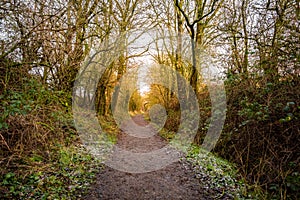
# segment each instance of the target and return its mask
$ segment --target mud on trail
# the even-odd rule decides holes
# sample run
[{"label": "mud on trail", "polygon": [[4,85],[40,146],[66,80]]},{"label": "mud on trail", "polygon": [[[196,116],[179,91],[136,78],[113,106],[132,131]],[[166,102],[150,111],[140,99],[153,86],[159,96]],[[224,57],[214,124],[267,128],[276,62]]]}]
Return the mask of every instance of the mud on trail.
[{"label": "mud on trail", "polygon": [[[203,187],[200,180],[196,177],[189,163],[183,158],[179,161],[171,164],[159,170],[146,173],[129,173],[116,170],[107,166],[98,173],[96,180],[88,194],[84,199],[89,200],[94,200],[98,199],[105,200],[146,200],[150,199],[165,200],[201,200],[214,199],[213,197],[217,196],[214,190],[206,187]],[[149,152],[163,147],[168,144],[164,139],[157,135],[155,135],[149,138],[139,138],[128,135],[124,133],[121,133],[118,138],[117,146],[124,149],[134,152]],[[138,124],[142,126],[148,125],[141,114],[132,118]],[[232,199],[225,195],[220,199]]]}]

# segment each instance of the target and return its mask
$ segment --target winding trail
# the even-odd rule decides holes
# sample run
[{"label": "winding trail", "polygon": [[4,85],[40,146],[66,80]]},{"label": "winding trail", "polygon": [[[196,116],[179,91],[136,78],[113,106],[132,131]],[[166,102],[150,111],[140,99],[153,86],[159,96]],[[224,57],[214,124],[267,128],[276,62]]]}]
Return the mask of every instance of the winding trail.
[{"label": "winding trail", "polygon": [[[214,190],[202,186],[200,181],[196,177],[189,163],[183,158],[182,160],[171,164],[164,168],[159,170],[146,173],[130,173],[119,171],[109,167],[106,167],[102,170],[98,174],[95,182],[88,194],[84,199],[89,200],[149,200],[155,200],[204,200],[215,199],[211,197],[216,196],[216,195]],[[152,151],[155,149],[161,148],[167,144],[165,140],[159,136],[155,135],[149,138],[139,138],[128,135],[124,133],[121,133],[118,139],[117,146],[124,149],[134,152],[147,152]],[[147,124],[142,115],[138,115],[132,118],[138,124],[145,127]],[[224,199],[231,199],[225,195],[221,198]]]}]

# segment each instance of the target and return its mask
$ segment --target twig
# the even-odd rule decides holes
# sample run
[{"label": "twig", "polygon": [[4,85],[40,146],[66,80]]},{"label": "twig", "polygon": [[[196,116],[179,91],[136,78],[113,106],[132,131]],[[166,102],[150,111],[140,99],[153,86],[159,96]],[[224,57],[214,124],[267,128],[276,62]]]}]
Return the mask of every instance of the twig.
[{"label": "twig", "polygon": [[5,139],[0,132],[0,135],[5,145],[10,152],[11,152],[11,150]]}]

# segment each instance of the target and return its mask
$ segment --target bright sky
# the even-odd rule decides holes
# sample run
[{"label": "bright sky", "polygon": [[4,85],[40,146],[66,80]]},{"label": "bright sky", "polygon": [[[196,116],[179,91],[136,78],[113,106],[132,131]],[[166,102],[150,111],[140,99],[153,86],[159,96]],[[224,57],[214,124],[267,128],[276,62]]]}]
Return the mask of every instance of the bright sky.
[{"label": "bright sky", "polygon": [[146,55],[137,59],[138,60],[141,62],[141,66],[138,71],[139,75],[138,76],[138,83],[139,90],[141,94],[144,94],[150,91],[150,85],[147,84],[146,78],[148,77],[147,73],[150,66],[152,65],[153,61],[150,55]]},{"label": "bright sky", "polygon": [[[138,63],[139,67],[138,72],[139,73],[138,77],[137,86],[141,94],[145,94],[151,89],[147,82],[146,78],[148,77],[147,72],[150,67],[155,63],[151,55],[156,55],[157,53],[156,47],[153,39],[157,36],[157,32],[154,30],[142,31],[144,30],[134,33],[130,33],[129,40],[129,54],[132,55],[142,54],[148,46],[148,52],[146,52],[141,56],[133,58],[135,63]],[[201,66],[205,68],[206,64],[206,69],[202,69],[202,73],[206,78],[210,79],[215,76],[220,77],[221,73],[220,69],[221,63],[216,61],[217,60],[212,61],[211,59],[206,59],[205,56],[201,58],[203,63],[204,61],[204,65]],[[161,38],[157,43],[159,51],[166,51],[166,46],[163,47],[162,41],[165,39],[166,43],[172,39],[166,35],[161,37]],[[187,54],[191,49],[187,46],[186,46],[187,50]],[[185,39],[189,41],[188,35]],[[189,42],[185,44],[185,45],[189,45]],[[170,44],[170,49],[173,46]],[[172,51],[171,49],[168,50]]]}]

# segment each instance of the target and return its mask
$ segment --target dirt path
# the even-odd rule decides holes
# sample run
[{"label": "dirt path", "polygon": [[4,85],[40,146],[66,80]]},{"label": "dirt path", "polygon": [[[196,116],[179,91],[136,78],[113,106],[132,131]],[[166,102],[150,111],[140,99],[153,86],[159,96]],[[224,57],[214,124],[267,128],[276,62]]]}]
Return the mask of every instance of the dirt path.
[{"label": "dirt path", "polygon": [[[89,200],[103,199],[104,200],[124,200],[146,200],[150,199],[173,200],[180,200],[213,199],[211,194],[213,190],[203,187],[200,182],[195,176],[191,167],[184,159],[174,163],[162,169],[156,171],[145,173],[138,173],[140,174],[122,172],[106,166],[97,176],[96,182],[94,184],[89,193],[84,199]],[[119,135],[117,146],[133,152],[148,152],[162,147],[168,144],[160,136],[156,135],[149,138],[137,138],[123,133]],[[143,126],[147,124],[141,115],[137,115],[133,119],[136,123]],[[224,195],[222,199],[228,199]]]}]

